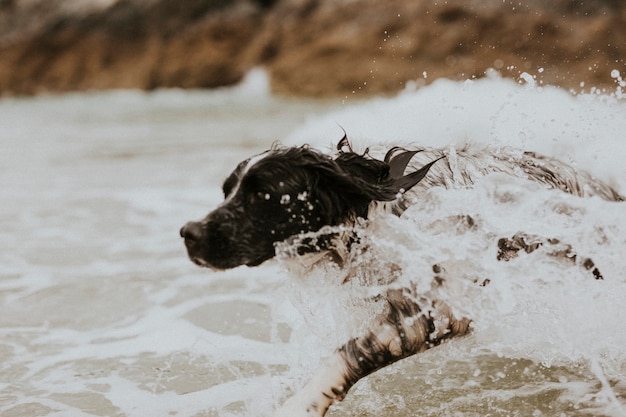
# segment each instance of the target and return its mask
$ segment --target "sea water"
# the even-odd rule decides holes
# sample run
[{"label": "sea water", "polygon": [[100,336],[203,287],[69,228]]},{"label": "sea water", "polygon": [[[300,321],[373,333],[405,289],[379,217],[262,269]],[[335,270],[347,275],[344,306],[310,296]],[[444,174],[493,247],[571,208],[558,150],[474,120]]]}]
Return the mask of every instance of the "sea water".
[{"label": "sea water", "polygon": [[[352,103],[279,99],[268,94],[263,74],[255,71],[242,86],[226,90],[87,93],[0,100],[0,415],[5,416],[272,416],[272,410],[303,384],[319,362],[354,331],[353,320],[368,307],[349,302],[360,289],[334,281],[333,271],[293,277],[280,261],[218,273],[202,269],[189,262],[177,230],[188,220],[198,219],[221,202],[221,182],[237,162],[270,147],[275,141],[331,148],[346,130],[355,147],[365,148],[370,141],[407,142],[454,148],[465,143],[517,147],[555,156],[610,183],[626,195],[626,103],[616,94],[573,95],[560,89],[497,78],[463,82],[442,81],[392,97]],[[375,266],[382,257],[402,267],[404,278],[427,290],[434,262],[446,265],[449,284],[439,295],[458,313],[474,318],[472,334],[398,363],[359,382],[342,403],[330,409],[329,416],[626,416],[626,205],[596,199],[581,199],[498,174],[479,181],[473,189],[430,190],[401,219],[382,216],[359,230],[381,256],[365,260]],[[594,261],[605,279],[597,280],[581,265],[551,257],[547,248],[506,262],[496,261],[497,237],[511,236],[519,231],[558,239]],[[472,217],[475,227],[467,228],[449,219]],[[475,280],[490,279],[487,286],[474,285]]]}]

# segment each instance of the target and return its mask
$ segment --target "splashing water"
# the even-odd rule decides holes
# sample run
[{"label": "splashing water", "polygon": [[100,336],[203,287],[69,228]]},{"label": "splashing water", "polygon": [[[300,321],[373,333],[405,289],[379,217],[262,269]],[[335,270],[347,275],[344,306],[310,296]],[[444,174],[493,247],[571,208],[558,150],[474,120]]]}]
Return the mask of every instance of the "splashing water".
[{"label": "splashing water", "polygon": [[[425,295],[432,289],[433,265],[444,265],[446,284],[435,296],[447,301],[458,314],[473,318],[473,334],[391,367],[357,386],[337,413],[374,415],[387,408],[397,415],[452,415],[462,411],[466,415],[626,415],[625,401],[626,395],[626,327],[622,324],[626,311],[622,305],[626,295],[626,265],[621,255],[626,247],[626,223],[624,203],[609,202],[596,198],[582,199],[497,173],[481,180],[471,189],[432,189],[400,218],[375,218],[361,232],[376,249],[376,259],[363,258],[374,275],[387,272],[380,259],[402,267],[401,281],[417,283]],[[291,135],[292,142],[314,142],[330,125],[330,119],[341,120],[341,127],[354,134],[357,150],[361,139],[375,138],[394,142],[436,146],[467,141],[521,147],[553,155],[587,169],[624,190],[626,139],[620,129],[626,128],[624,104],[610,100],[567,96],[555,89],[539,89],[534,85],[510,89],[508,81],[493,79],[464,85],[443,81],[428,89],[389,100],[379,100],[312,121]],[[591,271],[578,263],[551,256],[547,247],[506,262],[497,260],[497,240],[520,232],[556,239],[582,257],[590,257],[606,279],[597,281]],[[322,291],[313,303],[317,306],[307,322],[335,323],[357,307],[338,289],[335,300]],[[315,328],[324,341],[339,333],[346,339],[354,328],[352,323],[347,330],[337,326]],[[311,283],[299,288],[304,304],[311,302]],[[324,269],[324,282],[342,282],[342,277],[329,270]],[[482,103],[478,109],[470,106],[472,100]],[[368,314],[358,313],[357,323]],[[319,311],[331,312],[321,319]]]},{"label": "splashing water", "polygon": [[[447,376],[452,372],[444,367],[472,367],[470,379],[457,375],[459,387],[474,392],[464,400],[459,394],[448,410],[463,409],[470,404],[487,383],[477,376],[492,371],[495,379],[510,380],[519,387],[509,392],[498,392],[496,387],[487,388],[485,398],[502,395],[527,398],[538,403],[545,390],[553,392],[550,406],[570,415],[574,411],[603,415],[623,415],[622,401],[626,392],[624,382],[626,332],[621,331],[624,309],[622,300],[626,297],[626,278],[623,274],[624,263],[616,249],[626,245],[623,205],[597,199],[585,200],[502,175],[493,175],[481,181],[472,189],[447,190],[434,188],[404,214],[402,219],[385,215],[357,227],[361,243],[369,248],[358,256],[365,278],[359,277],[359,287],[340,285],[345,278],[341,271],[326,267],[300,278],[294,288],[296,304],[319,340],[336,342],[358,334],[377,311],[375,304],[362,301],[385,290],[380,281],[389,276],[389,264],[401,267],[402,275],[393,285],[416,284],[422,295],[446,301],[458,315],[473,318],[474,332],[464,339],[450,341],[448,346],[422,354],[430,359],[414,358],[391,368],[404,376],[419,363],[424,367],[419,374],[434,366]],[[511,236],[520,231],[546,236],[570,243],[579,255],[591,256],[606,279],[597,281],[589,269],[568,260],[552,256],[546,247],[507,262],[497,260],[497,239]],[[374,389],[365,381],[366,388],[357,388],[357,400],[348,399],[341,409],[370,414],[381,404],[366,412],[359,402]],[[527,375],[530,383],[539,384],[533,377],[557,380],[548,386],[531,389],[519,381],[510,368]],[[433,294],[433,268],[435,264],[445,270],[445,285]],[[496,406],[483,404],[475,413],[488,411],[500,415]],[[404,385],[413,380],[395,375]],[[381,384],[387,383],[382,376],[374,377]],[[364,291],[363,282],[375,285]],[[423,411],[423,402],[413,405]],[[407,415],[412,415],[413,407],[407,407]],[[383,391],[392,394],[394,387]],[[576,390],[588,390],[584,395]]]}]

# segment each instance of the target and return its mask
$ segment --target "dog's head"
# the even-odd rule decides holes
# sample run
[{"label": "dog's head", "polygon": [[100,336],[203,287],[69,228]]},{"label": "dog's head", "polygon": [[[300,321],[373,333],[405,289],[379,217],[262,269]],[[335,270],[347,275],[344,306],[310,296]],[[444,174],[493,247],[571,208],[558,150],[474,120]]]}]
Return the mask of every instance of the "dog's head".
[{"label": "dog's head", "polygon": [[359,217],[366,218],[369,205],[374,201],[392,201],[422,179],[434,161],[417,171],[405,176],[404,169],[415,152],[393,148],[382,161],[349,151],[341,151],[335,158],[304,146],[300,147],[277,147],[240,163],[223,184],[224,202],[200,221],[188,223],[179,231],[185,242],[190,259],[199,265],[217,269],[228,269],[242,265],[255,266],[275,256],[275,244],[295,235],[317,231],[324,226],[334,226],[346,223]]}]

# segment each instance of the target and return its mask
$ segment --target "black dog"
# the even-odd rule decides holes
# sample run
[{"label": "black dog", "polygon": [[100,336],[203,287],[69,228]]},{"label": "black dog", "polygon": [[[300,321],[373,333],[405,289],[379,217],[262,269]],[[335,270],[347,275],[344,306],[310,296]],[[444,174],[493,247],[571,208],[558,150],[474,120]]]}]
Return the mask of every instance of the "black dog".
[{"label": "black dog", "polygon": [[[610,201],[624,201],[617,191],[587,174],[557,160],[527,152],[504,148],[477,149],[469,146],[459,150],[391,147],[380,160],[372,156],[380,149],[368,149],[362,154],[353,151],[345,136],[338,145],[336,155],[328,155],[307,147],[277,147],[240,163],[223,184],[225,201],[200,221],[187,223],[181,230],[190,259],[198,265],[215,269],[227,269],[242,265],[255,266],[275,256],[277,243],[312,233],[329,226],[352,225],[359,219],[367,219],[374,209],[400,215],[420,193],[433,186],[471,186],[475,178],[497,172],[520,176],[578,196],[595,195]],[[383,313],[377,317],[366,333],[341,346],[304,388],[282,406],[275,415],[284,417],[323,416],[333,401],[340,400],[359,379],[396,361],[437,345],[446,339],[468,333],[470,318],[454,317],[450,309],[442,302],[421,303],[413,288],[389,290],[375,301],[384,304]],[[312,238],[301,238],[297,255],[326,254],[321,259],[344,266],[356,238],[352,235],[334,231]],[[501,260],[511,259],[519,249],[529,252],[545,241],[516,237],[500,240]],[[584,266],[600,279],[600,271],[585,257]],[[573,250],[569,249],[559,252],[572,258]],[[546,238],[545,245],[555,243]]]}]

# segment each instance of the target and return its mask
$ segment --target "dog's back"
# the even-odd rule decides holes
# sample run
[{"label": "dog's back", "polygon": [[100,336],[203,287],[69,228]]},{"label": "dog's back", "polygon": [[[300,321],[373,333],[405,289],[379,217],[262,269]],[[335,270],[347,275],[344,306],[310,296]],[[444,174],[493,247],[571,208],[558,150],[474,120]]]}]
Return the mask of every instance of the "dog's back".
[{"label": "dog's back", "polygon": [[411,205],[411,200],[432,187],[442,187],[449,188],[470,187],[481,178],[492,173],[501,173],[543,184],[547,187],[559,190],[581,197],[599,197],[608,201],[624,201],[624,197],[612,186],[595,178],[587,172],[557,159],[531,152],[505,147],[497,148],[466,145],[457,149],[453,147],[442,149],[413,147],[397,148],[405,150],[418,150],[407,166],[408,171],[416,170],[435,160],[441,159],[431,166],[427,176],[416,185],[394,204],[393,211],[398,215]]}]

